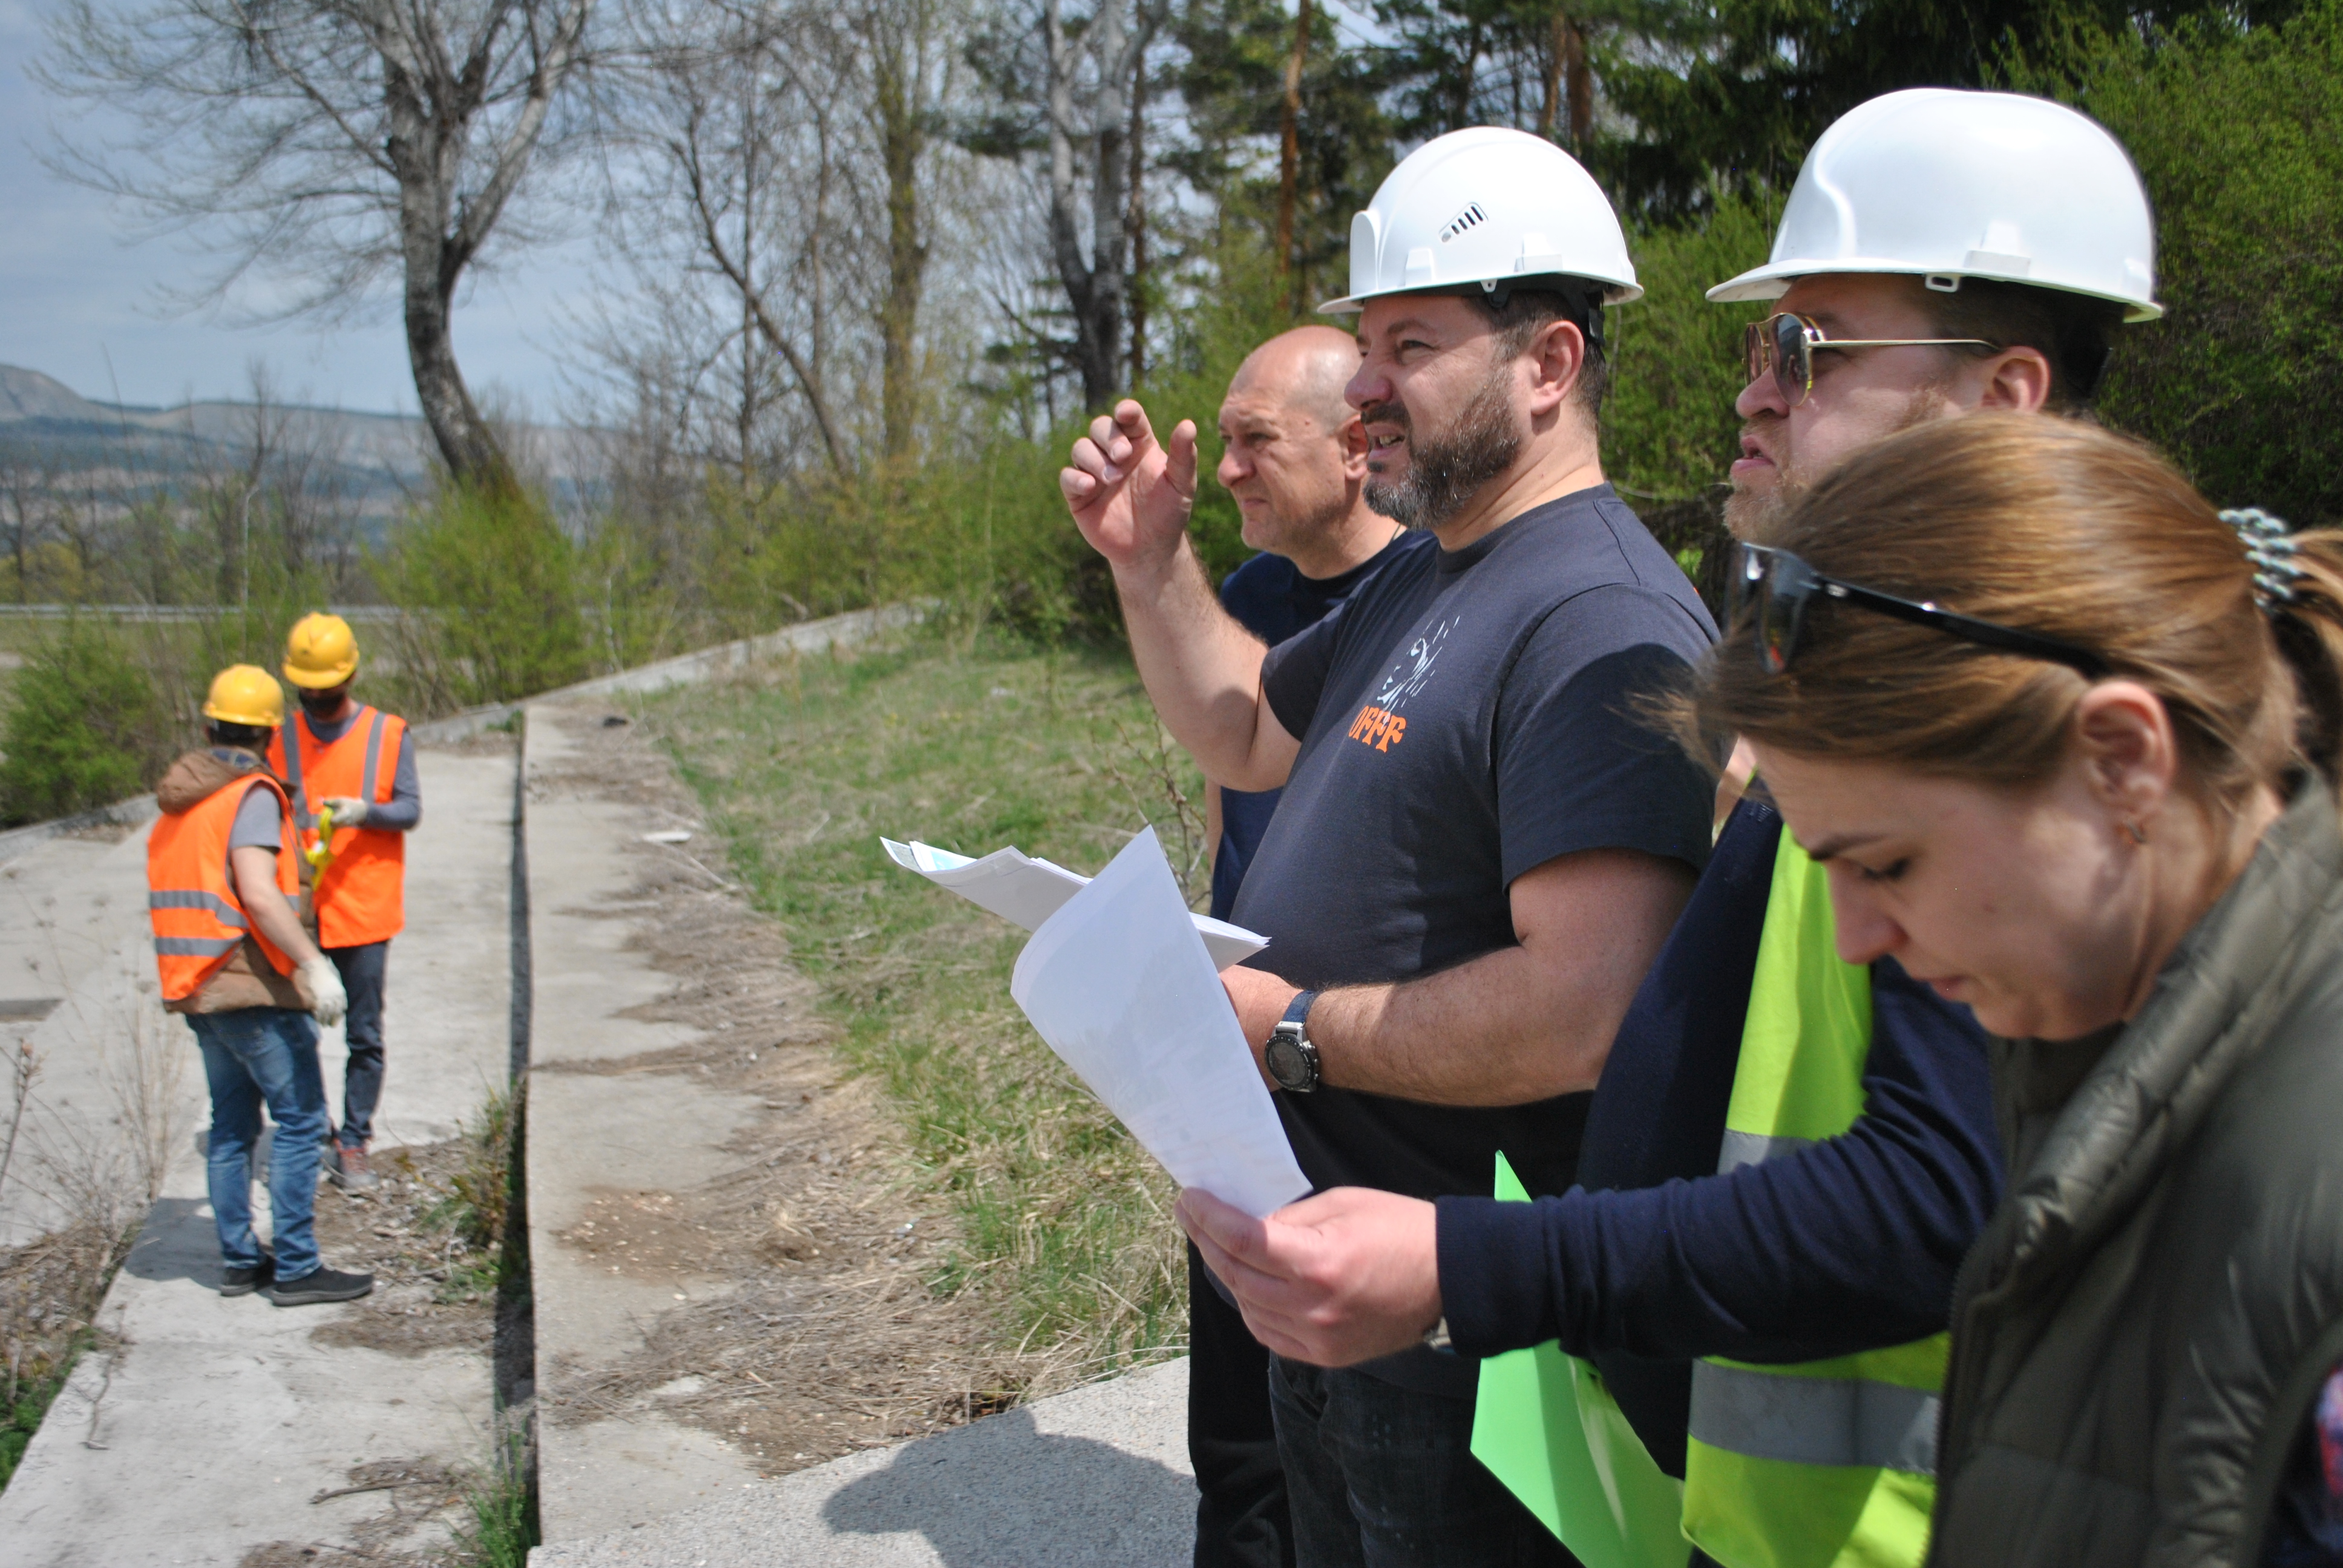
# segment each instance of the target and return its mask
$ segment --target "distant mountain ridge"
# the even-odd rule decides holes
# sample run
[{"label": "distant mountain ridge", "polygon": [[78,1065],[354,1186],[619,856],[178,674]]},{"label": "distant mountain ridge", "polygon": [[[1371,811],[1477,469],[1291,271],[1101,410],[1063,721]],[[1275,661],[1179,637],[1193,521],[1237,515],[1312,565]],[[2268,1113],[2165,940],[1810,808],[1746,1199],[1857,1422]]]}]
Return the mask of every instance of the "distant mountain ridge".
[{"label": "distant mountain ridge", "polygon": [[[126,460],[175,467],[226,457],[252,440],[256,404],[226,399],[204,399],[169,407],[112,404],[85,397],[46,373],[0,364],[0,446],[34,449],[75,470]],[[336,464],[366,477],[365,489],[405,490],[428,480],[437,456],[427,427],[418,416],[348,411],[309,405],[272,405],[270,414],[283,421],[285,439],[327,454]],[[564,491],[589,480],[598,468],[601,438],[598,432],[525,424],[513,432],[528,447],[521,464]]]}]

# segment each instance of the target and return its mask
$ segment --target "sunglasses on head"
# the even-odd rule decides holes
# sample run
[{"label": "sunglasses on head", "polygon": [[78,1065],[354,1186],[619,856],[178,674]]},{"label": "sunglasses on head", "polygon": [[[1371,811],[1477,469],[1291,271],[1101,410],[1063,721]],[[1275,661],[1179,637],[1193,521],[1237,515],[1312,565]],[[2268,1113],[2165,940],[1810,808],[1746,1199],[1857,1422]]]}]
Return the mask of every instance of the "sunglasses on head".
[{"label": "sunglasses on head", "polygon": [[1799,407],[1811,393],[1814,379],[1813,357],[1817,350],[1832,351],[1864,348],[1928,346],[1996,348],[1999,346],[1979,339],[1907,339],[1831,340],[1815,322],[1793,313],[1779,313],[1745,327],[1745,350],[1748,380],[1754,382],[1770,372],[1788,407]]},{"label": "sunglasses on head", "polygon": [[1777,675],[1788,670],[1795,655],[1809,603],[1818,595],[1931,628],[1994,649],[2064,665],[2094,681],[2110,673],[2101,657],[2074,644],[1941,609],[1931,602],[1908,600],[1822,574],[1790,551],[1742,543],[1734,584],[1734,616],[1754,613],[1759,657],[1768,673]]}]

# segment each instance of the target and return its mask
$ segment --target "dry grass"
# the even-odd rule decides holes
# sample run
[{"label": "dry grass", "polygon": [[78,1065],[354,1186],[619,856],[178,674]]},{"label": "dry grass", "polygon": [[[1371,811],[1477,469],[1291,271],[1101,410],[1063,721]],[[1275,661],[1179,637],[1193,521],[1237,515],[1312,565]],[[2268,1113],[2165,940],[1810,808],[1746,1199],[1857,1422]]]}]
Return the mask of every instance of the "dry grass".
[{"label": "dry grass", "polygon": [[888,863],[876,841],[881,832],[979,854],[1007,844],[1091,871],[1151,820],[1199,896],[1203,890],[1200,777],[1162,735],[1127,663],[1104,657],[920,640],[888,650],[788,662],[742,682],[669,694],[641,708],[642,727],[670,749],[730,849],[727,869],[773,917],[839,1032],[838,1059],[870,1086],[900,1146],[905,1201],[942,1211],[950,1234],[923,1272],[930,1293],[963,1298],[976,1312],[974,1336],[1000,1386],[970,1394],[997,1402],[1053,1391],[1184,1348],[1184,1275],[1169,1180],[1034,1035],[1008,994],[1008,977],[1024,934]]}]

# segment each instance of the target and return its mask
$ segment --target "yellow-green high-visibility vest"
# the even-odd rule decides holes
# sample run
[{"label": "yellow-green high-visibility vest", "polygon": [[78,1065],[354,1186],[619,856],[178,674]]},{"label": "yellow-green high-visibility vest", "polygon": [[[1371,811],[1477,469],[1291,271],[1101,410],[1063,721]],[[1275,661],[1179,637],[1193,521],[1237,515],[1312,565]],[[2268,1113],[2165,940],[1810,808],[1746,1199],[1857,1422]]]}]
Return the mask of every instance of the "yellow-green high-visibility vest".
[{"label": "yellow-green high-visibility vest", "polygon": [[[1934,1493],[1934,1450],[1949,1335],[1828,1361],[1766,1367],[1711,1358],[1694,1363],[1684,1498],[1684,1533],[1726,1568],[1916,1568],[1924,1556]],[[1862,1077],[1873,1030],[1869,971],[1836,955],[1826,877],[1785,831],[1781,834],[1726,1122],[1720,1172],[1777,1157],[1846,1131],[1863,1110]]]}]

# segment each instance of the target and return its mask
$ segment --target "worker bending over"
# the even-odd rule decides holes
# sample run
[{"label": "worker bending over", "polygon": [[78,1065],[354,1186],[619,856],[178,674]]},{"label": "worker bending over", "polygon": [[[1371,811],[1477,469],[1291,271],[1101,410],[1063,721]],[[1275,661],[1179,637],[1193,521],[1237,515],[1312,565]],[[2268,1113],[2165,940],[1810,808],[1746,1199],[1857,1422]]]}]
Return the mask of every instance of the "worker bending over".
[{"label": "worker bending over", "polygon": [[340,617],[319,613],[305,617],[289,634],[283,673],[297,689],[300,709],[289,747],[281,733],[270,744],[268,762],[287,783],[302,848],[315,868],[311,908],[317,942],[342,978],[349,998],[343,1113],[337,1130],[331,1179],[348,1191],[377,1185],[367,1154],[386,1071],[382,1020],[388,943],[402,930],[405,835],[420,822],[420,797],[411,740],[404,719],[360,703],[350,695],[360,656],[352,628]]},{"label": "worker bending over", "polygon": [[[289,798],[261,760],[282,719],[282,690],[263,669],[237,665],[216,676],[204,707],[209,746],[178,758],[156,789],[160,815],[148,838],[149,904],[165,1006],[186,1017],[201,1046],[211,1104],[206,1180],[223,1257],[225,1297],[264,1292],[279,1306],[347,1301],[370,1292],[372,1277],[323,1267],[313,1235],[316,1175],[327,1122],[317,1051],[318,1025],[340,1020],[347,1000],[337,971],[308,938],[291,902],[299,884]],[[275,1254],[261,1249],[251,1224],[251,1164],[264,1101],[277,1127],[268,1175]]]}]

